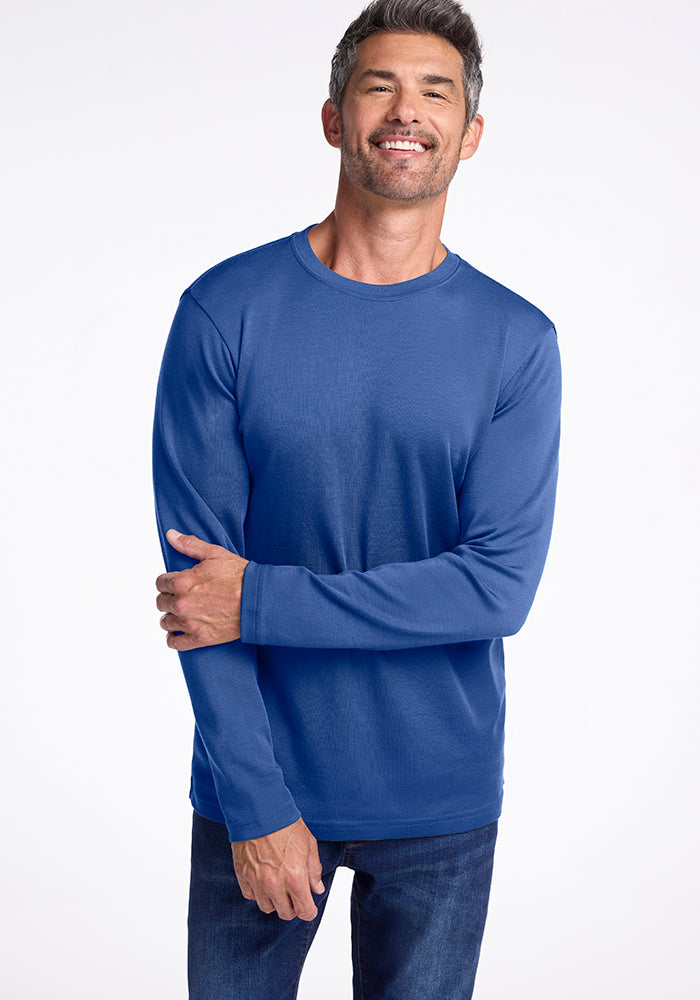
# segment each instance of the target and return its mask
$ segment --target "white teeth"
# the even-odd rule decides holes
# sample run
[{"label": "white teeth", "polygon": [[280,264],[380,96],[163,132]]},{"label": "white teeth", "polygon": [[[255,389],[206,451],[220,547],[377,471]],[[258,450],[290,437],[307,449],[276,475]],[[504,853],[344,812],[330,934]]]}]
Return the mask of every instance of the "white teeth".
[{"label": "white teeth", "polygon": [[393,149],[404,150],[408,150],[420,152],[424,152],[427,147],[423,146],[421,143],[413,141],[387,141],[378,143],[379,148],[388,150]]}]

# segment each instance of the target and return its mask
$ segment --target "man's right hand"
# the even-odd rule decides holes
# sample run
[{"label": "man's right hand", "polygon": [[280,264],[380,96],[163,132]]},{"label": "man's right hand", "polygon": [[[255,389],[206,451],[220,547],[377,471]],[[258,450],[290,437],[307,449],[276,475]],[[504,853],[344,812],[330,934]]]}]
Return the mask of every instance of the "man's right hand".
[{"label": "man's right hand", "polygon": [[246,899],[255,900],[262,911],[268,914],[276,911],[281,919],[289,920],[298,917],[309,922],[316,917],[318,910],[311,893],[319,894],[325,891],[321,879],[322,869],[316,840],[301,818],[293,824],[265,836],[231,844],[235,871],[243,895]]}]

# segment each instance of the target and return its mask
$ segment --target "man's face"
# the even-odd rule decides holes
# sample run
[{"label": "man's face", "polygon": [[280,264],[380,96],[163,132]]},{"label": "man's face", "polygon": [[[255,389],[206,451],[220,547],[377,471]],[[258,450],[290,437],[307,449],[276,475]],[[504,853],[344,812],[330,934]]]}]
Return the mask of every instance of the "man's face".
[{"label": "man's face", "polygon": [[[465,133],[466,105],[462,79],[462,59],[457,50],[442,38],[434,35],[379,32],[364,40],[358,47],[358,61],[347,87],[338,124],[342,168],[351,183],[382,197],[404,201],[417,201],[435,197],[445,190],[455,174],[459,161],[473,155],[481,133],[481,119]],[[475,143],[470,133],[477,130]]]}]

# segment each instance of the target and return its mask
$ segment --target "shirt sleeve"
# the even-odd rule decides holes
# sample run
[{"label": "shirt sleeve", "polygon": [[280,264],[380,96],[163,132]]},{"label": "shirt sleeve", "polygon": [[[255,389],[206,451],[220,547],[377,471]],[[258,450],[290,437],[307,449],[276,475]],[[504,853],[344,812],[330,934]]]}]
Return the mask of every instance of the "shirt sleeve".
[{"label": "shirt sleeve", "polygon": [[[248,503],[250,476],[239,432],[233,361],[213,322],[189,293],[183,294],[166,345],[159,378],[154,426],[153,461],[156,514],[161,545],[168,572],[191,567],[194,561],[175,551],[164,536],[171,527],[245,556],[243,527]],[[240,640],[179,653],[198,729],[208,757],[219,803],[232,841],[261,836],[295,822],[300,816],[273,753],[268,718],[257,681],[257,648]]]},{"label": "shirt sleeve", "polygon": [[247,643],[328,648],[393,649],[490,639],[515,634],[526,620],[542,573],[551,534],[557,476],[561,387],[561,374],[556,333],[553,326],[531,346],[513,374],[502,385],[490,424],[476,452],[470,459],[458,497],[460,540],[454,549],[423,560],[384,564],[365,571],[347,570],[337,574],[315,574],[305,567],[250,563],[246,568],[247,583],[241,609],[242,637]]}]

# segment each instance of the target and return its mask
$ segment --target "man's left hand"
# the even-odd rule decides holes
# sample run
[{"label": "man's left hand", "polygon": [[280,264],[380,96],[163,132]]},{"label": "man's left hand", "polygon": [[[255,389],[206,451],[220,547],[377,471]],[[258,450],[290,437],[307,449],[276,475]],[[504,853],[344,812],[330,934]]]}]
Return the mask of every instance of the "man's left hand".
[{"label": "man's left hand", "polygon": [[159,610],[165,612],[160,621],[161,626],[167,633],[167,643],[170,648],[181,651],[228,642],[240,638],[240,608],[243,574],[248,561],[221,546],[210,544],[192,535],[183,535],[171,528],[166,536],[170,544],[178,551],[198,561],[196,565],[186,570],[161,574],[156,581],[158,593],[156,604]]}]

